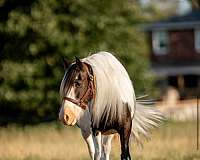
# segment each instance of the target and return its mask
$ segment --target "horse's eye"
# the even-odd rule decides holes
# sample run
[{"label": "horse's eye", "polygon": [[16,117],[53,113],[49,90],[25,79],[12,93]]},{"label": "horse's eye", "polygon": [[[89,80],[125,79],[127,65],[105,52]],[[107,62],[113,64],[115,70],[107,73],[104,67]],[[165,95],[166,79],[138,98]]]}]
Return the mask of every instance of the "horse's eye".
[{"label": "horse's eye", "polygon": [[75,80],[74,83],[75,87],[81,87],[81,82]]}]

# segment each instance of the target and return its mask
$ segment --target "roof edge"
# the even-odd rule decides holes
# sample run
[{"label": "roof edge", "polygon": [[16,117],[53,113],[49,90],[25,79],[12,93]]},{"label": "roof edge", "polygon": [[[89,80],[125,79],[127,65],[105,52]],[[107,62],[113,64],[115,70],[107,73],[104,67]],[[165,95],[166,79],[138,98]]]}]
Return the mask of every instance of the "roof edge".
[{"label": "roof edge", "polygon": [[166,23],[158,22],[147,24],[145,25],[144,23],[142,26],[143,30],[146,31],[161,30],[172,30],[177,29],[175,30],[191,29],[200,28],[200,21],[195,21],[193,22],[170,22]]}]

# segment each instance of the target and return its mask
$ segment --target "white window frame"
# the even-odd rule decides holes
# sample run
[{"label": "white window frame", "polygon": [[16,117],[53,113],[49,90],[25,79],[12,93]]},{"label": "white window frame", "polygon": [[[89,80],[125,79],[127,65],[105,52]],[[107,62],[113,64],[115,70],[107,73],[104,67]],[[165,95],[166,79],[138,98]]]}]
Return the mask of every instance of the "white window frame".
[{"label": "white window frame", "polygon": [[195,29],[194,33],[194,37],[195,49],[197,53],[200,53],[200,28],[196,29]]},{"label": "white window frame", "polygon": [[[163,30],[155,30],[157,31],[153,31],[152,34],[152,42],[153,52],[158,55],[164,55],[168,53],[169,49],[169,33],[167,31]],[[166,44],[164,48],[164,45],[162,48],[160,44],[162,43],[161,42],[162,41]]]}]

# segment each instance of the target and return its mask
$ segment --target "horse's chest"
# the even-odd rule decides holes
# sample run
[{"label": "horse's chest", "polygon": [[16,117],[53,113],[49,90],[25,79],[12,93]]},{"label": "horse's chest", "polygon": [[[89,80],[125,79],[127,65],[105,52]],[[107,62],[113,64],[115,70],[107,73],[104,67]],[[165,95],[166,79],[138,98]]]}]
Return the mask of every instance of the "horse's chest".
[{"label": "horse's chest", "polygon": [[103,135],[107,135],[117,133],[117,130],[113,129],[112,129],[102,132]]},{"label": "horse's chest", "polygon": [[102,121],[96,126],[97,125],[93,125],[93,128],[92,126],[94,133],[95,133],[100,131],[102,134],[107,135],[115,133],[117,133],[117,129],[119,125],[118,122],[107,121],[105,122],[106,121]]}]

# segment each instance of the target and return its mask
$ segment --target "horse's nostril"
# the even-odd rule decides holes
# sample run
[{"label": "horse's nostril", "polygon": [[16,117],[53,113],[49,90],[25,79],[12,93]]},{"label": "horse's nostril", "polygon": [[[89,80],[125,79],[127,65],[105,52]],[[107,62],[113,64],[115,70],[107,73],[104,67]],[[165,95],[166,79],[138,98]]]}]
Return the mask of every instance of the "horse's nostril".
[{"label": "horse's nostril", "polygon": [[69,116],[67,115],[65,115],[65,117],[66,123],[69,119]]}]

